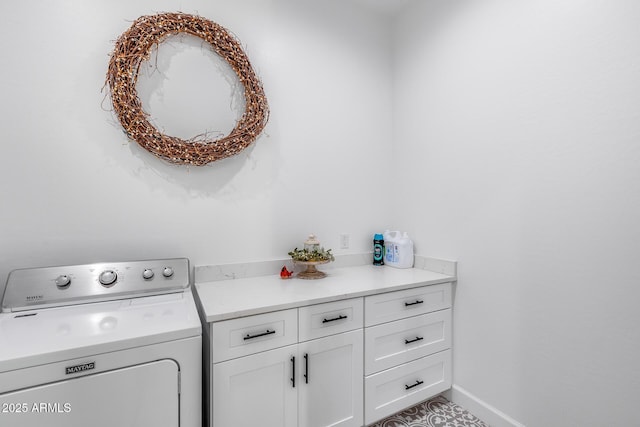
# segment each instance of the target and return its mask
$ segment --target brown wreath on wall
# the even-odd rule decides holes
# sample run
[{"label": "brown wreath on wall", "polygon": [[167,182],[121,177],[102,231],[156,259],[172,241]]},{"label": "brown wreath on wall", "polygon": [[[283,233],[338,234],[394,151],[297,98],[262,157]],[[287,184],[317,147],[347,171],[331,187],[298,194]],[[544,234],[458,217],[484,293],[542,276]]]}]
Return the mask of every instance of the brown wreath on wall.
[{"label": "brown wreath on wall", "polygon": [[[143,16],[134,21],[131,27],[118,38],[110,60],[106,81],[109,87],[114,110],[128,137],[153,154],[172,163],[190,165],[202,165],[237,154],[251,144],[259,135],[267,124],[269,113],[269,108],[263,88],[238,40],[223,27],[211,21],[198,16],[180,13],[164,13],[155,15]],[[225,137],[214,139],[199,136],[186,140],[164,134],[157,130],[148,120],[149,114],[142,109],[142,104],[137,94],[136,87],[140,65],[149,58],[152,47],[157,46],[168,36],[180,33],[186,33],[200,38],[208,42],[216,53],[228,62],[237,75],[244,88],[245,110],[232,131]]]}]

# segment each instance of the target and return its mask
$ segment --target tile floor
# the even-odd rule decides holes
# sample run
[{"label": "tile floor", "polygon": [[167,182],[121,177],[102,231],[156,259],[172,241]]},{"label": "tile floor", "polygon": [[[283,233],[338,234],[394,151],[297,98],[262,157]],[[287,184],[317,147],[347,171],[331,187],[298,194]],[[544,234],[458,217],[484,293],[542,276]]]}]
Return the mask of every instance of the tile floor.
[{"label": "tile floor", "polygon": [[438,396],[404,411],[391,416],[370,426],[371,427],[491,427],[485,423],[463,408],[441,396]]}]

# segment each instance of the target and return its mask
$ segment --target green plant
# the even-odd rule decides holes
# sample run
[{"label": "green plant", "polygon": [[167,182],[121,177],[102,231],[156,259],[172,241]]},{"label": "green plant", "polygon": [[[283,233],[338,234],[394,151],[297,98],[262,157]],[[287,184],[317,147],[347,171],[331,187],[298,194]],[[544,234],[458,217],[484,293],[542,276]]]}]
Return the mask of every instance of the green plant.
[{"label": "green plant", "polygon": [[311,262],[328,261],[334,261],[335,259],[333,254],[331,253],[331,249],[326,250],[323,248],[316,250],[310,251],[306,249],[300,249],[296,248],[287,255],[291,256],[294,261]]}]

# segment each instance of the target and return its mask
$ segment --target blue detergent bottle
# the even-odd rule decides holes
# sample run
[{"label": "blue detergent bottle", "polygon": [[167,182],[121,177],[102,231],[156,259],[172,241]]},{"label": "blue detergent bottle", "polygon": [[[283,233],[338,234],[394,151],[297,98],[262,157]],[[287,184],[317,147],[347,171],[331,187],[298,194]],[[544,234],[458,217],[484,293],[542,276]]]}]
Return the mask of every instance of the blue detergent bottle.
[{"label": "blue detergent bottle", "polygon": [[384,265],[384,239],[382,234],[375,234],[373,241],[373,265]]}]

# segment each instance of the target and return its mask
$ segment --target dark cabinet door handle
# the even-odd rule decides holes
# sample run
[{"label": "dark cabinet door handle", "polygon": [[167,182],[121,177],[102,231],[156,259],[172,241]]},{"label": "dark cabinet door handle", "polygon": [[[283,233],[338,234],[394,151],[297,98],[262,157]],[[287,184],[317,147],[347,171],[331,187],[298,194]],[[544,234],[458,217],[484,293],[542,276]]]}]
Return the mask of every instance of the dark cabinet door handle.
[{"label": "dark cabinet door handle", "polygon": [[423,384],[423,381],[417,380],[416,383],[415,383],[411,385],[405,385],[405,390],[408,390],[420,385]]},{"label": "dark cabinet door handle", "polygon": [[405,339],[405,344],[408,344],[422,340],[423,340],[423,337],[416,337],[415,339],[409,340]]},{"label": "dark cabinet door handle", "polygon": [[248,340],[264,336],[272,334],[275,334],[275,330],[271,330],[267,329],[264,333],[262,333],[254,335],[247,334],[244,338],[244,340]]},{"label": "dark cabinet door handle", "polygon": [[349,317],[345,315],[338,315],[340,316],[331,319],[327,319],[325,318],[322,323],[327,323],[344,319],[346,319]]},{"label": "dark cabinet door handle", "polygon": [[405,307],[411,306],[424,303],[424,301],[422,300],[417,300],[411,303],[405,302]]},{"label": "dark cabinet door handle", "polygon": [[304,376],[305,380],[305,384],[308,384],[309,380],[309,362],[308,353],[305,353],[303,357],[304,357],[305,361],[305,372],[303,376]]},{"label": "dark cabinet door handle", "polygon": [[292,363],[292,378],[291,376],[292,387],[295,388],[295,356],[292,356],[290,360]]}]

